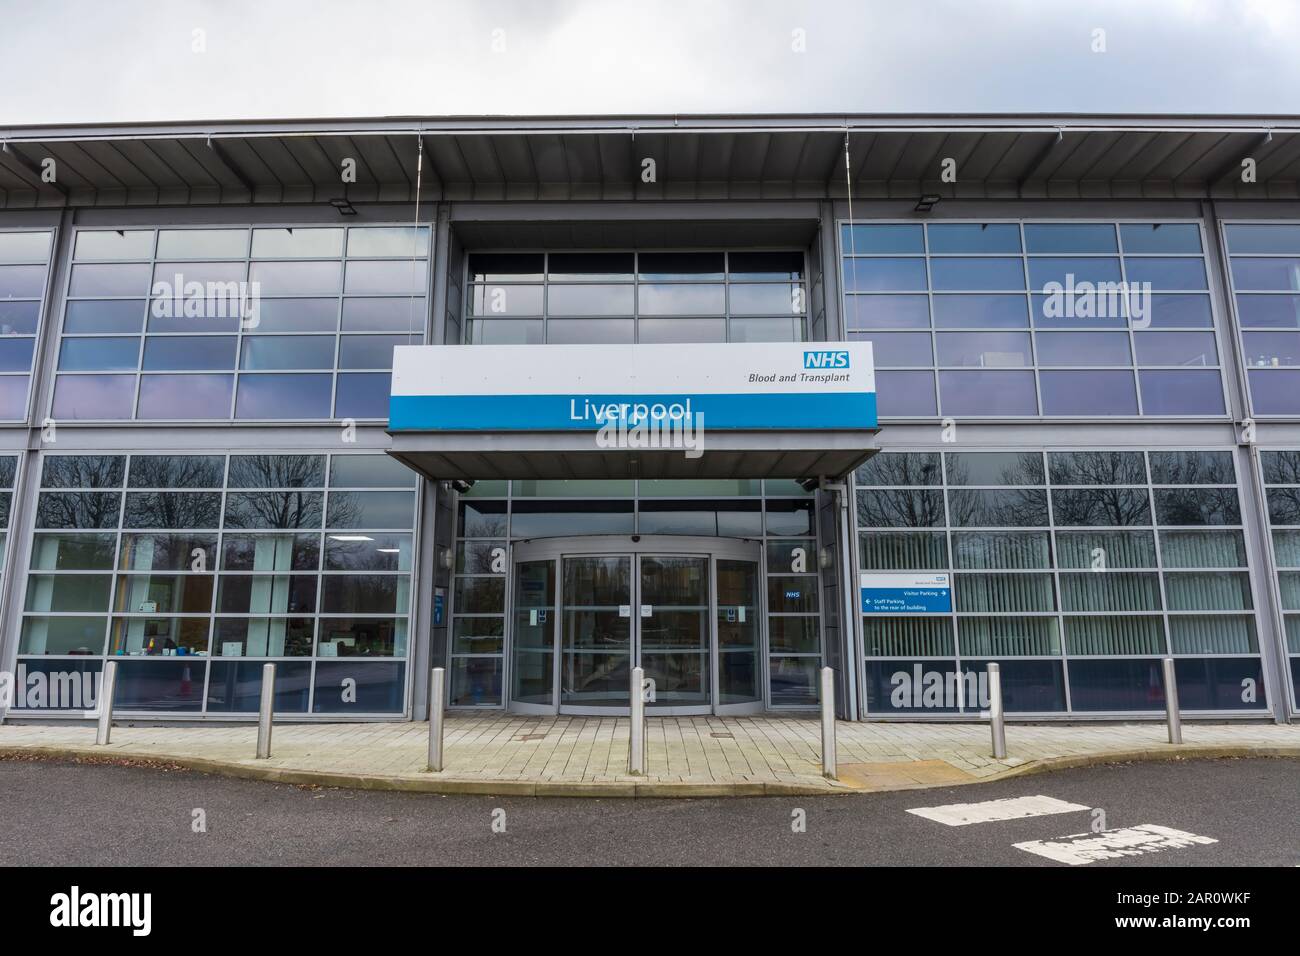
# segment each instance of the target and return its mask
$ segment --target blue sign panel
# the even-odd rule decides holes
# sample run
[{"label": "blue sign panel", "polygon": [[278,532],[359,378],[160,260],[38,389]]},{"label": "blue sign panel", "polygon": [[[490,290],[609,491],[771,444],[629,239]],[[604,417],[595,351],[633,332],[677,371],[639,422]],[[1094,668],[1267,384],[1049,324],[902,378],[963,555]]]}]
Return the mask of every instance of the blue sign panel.
[{"label": "blue sign panel", "polygon": [[948,613],[952,611],[950,574],[945,573],[861,573],[860,579],[862,613],[896,613],[909,614]]}]

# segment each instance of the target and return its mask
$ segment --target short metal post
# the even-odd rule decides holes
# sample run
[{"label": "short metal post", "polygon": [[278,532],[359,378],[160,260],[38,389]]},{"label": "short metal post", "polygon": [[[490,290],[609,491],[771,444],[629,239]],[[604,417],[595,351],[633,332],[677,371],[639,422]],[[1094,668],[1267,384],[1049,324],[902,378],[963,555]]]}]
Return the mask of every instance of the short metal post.
[{"label": "short metal post", "polygon": [[992,755],[994,759],[1006,759],[1005,719],[1000,674],[1000,664],[991,662],[988,666],[989,713],[992,737]]},{"label": "short metal post", "polygon": [[646,775],[646,761],[645,738],[646,726],[644,692],[644,668],[635,666],[631,671],[631,709],[628,772],[634,775]]},{"label": "short metal post", "polygon": [[276,665],[272,663],[265,663],[262,670],[262,681],[258,727],[256,758],[261,759],[269,758],[271,753],[272,719],[274,701]]},{"label": "short metal post", "polygon": [[96,745],[108,745],[110,740],[117,662],[109,659],[103,668],[100,685],[98,703],[99,712],[96,739]]},{"label": "short metal post", "polygon": [[1168,739],[1170,744],[1182,744],[1181,720],[1174,658],[1167,657],[1162,660],[1167,713]]},{"label": "short metal post", "polygon": [[837,760],[836,737],[834,671],[829,667],[823,667],[820,672],[822,757],[823,775],[830,779],[837,779]]},{"label": "short metal post", "polygon": [[438,667],[432,669],[430,681],[429,698],[429,721],[430,725],[428,747],[428,772],[441,772],[443,767],[444,724],[445,714],[445,668]]}]

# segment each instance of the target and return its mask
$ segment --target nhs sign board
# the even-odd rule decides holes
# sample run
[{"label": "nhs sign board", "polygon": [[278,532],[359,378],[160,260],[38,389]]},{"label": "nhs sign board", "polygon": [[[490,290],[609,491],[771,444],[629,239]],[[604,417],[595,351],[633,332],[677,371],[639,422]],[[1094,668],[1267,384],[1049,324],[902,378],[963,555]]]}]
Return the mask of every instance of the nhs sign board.
[{"label": "nhs sign board", "polygon": [[509,345],[401,346],[395,349],[390,408],[390,431],[523,431],[598,430],[611,422],[670,422],[683,417],[706,429],[757,430],[811,430],[876,429],[877,417],[872,351],[870,342],[828,343],[738,343],[647,345]]},{"label": "nhs sign board", "polygon": [[850,354],[848,350],[809,350],[805,349],[803,353],[804,362],[802,366],[806,369],[850,369]]}]

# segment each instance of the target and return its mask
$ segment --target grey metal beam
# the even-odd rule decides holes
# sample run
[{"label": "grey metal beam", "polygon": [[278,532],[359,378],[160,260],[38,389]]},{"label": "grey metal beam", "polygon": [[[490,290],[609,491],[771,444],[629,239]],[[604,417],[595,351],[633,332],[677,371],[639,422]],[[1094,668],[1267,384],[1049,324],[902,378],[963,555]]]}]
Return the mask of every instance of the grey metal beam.
[{"label": "grey metal beam", "polygon": [[256,194],[256,188],[248,176],[230,156],[227,150],[215,139],[208,137],[205,142],[207,147],[220,164],[249,192],[250,198]]},{"label": "grey metal beam", "polygon": [[327,133],[376,134],[408,133],[417,124],[430,136],[471,132],[484,134],[553,131],[626,134],[633,129],[670,134],[684,134],[717,131],[790,131],[843,133],[844,129],[871,131],[966,131],[989,132],[1123,131],[1134,130],[1211,132],[1285,130],[1300,130],[1300,114],[1261,114],[1243,115],[1030,113],[898,113],[717,114],[645,114],[460,117],[412,116],[367,119],[235,120],[220,122],[22,125],[0,129],[0,137],[16,141],[55,141],[63,139],[108,138],[313,135]]},{"label": "grey metal beam", "polygon": [[1223,164],[1207,177],[1205,182],[1206,194],[1211,196],[1214,186],[1234,172],[1240,172],[1244,161],[1272,142],[1274,137],[1273,131],[1270,129],[1258,137],[1245,149]]},{"label": "grey metal beam", "polygon": [[37,189],[48,188],[56,192],[66,200],[69,195],[68,190],[57,182],[46,182],[43,178],[43,172],[40,166],[9,142],[5,141],[0,146],[0,155],[7,159],[11,169],[15,164],[31,176]]},{"label": "grey metal beam", "polygon": [[1064,140],[1064,134],[1061,129],[1057,129],[1055,138],[1041,149],[1026,169],[1018,179],[1016,185],[1016,194],[1020,195],[1026,183],[1030,181],[1033,177]]}]

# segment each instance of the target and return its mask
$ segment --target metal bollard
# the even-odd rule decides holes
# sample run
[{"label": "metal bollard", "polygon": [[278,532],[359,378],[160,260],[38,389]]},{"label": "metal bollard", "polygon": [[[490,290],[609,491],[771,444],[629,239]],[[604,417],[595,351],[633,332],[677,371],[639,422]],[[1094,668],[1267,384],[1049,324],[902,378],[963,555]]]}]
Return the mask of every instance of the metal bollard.
[{"label": "metal bollard", "polygon": [[444,724],[445,714],[445,670],[439,667],[432,669],[430,681],[429,698],[429,717],[430,729],[429,733],[427,769],[431,772],[441,772],[443,767]]},{"label": "metal bollard", "polygon": [[102,673],[98,700],[99,708],[98,724],[96,736],[96,745],[108,745],[110,740],[117,662],[109,659],[105,665]]},{"label": "metal bollard", "polygon": [[631,669],[631,710],[628,771],[634,775],[646,775],[646,759],[645,740],[646,726],[644,692],[644,668],[636,667]]},{"label": "metal bollard", "polygon": [[996,663],[989,663],[988,668],[989,710],[992,739],[992,755],[994,759],[1006,759],[1005,719],[1000,674],[1000,665]]},{"label": "metal bollard", "polygon": [[276,667],[275,663],[267,663],[263,665],[256,754],[257,759],[270,758],[271,750],[272,720],[275,690],[274,691]]},{"label": "metal bollard", "polygon": [[1176,677],[1175,662],[1172,657],[1167,657],[1162,660],[1167,712],[1168,740],[1170,744],[1182,744],[1181,720]]},{"label": "metal bollard", "polygon": [[823,775],[830,779],[837,779],[837,761],[835,711],[834,670],[829,667],[823,667],[820,672],[822,757]]}]

